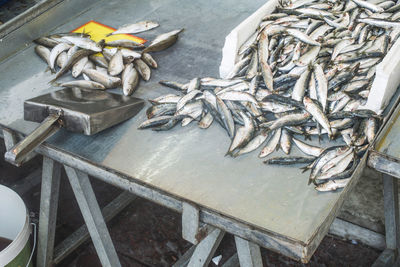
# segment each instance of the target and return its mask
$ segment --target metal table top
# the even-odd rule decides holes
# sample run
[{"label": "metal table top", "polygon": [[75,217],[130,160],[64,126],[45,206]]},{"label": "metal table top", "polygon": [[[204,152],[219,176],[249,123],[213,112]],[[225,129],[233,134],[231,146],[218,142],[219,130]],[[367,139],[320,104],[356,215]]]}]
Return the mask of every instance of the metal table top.
[{"label": "metal table top", "polygon": [[[320,241],[327,231],[352,183],[344,190],[333,193],[320,193],[307,185],[308,173],[303,173],[296,167],[274,167],[264,165],[255,152],[234,159],[224,156],[230,141],[223,129],[214,123],[208,130],[201,130],[193,123],[185,127],[178,126],[168,132],[154,132],[150,130],[137,130],[138,125],[145,119],[145,108],[140,114],[124,123],[93,136],[85,136],[61,130],[47,142],[59,149],[123,174],[147,186],[191,202],[271,234],[289,242],[307,246],[315,239]],[[149,82],[142,82],[134,96],[147,99],[175,92],[158,84],[158,80],[173,80],[185,82],[194,77],[217,76],[225,37],[235,26],[266,2],[262,0],[252,1],[227,0],[223,1],[185,1],[173,0],[129,1],[116,0],[112,1],[100,1],[81,12],[79,5],[73,6],[74,1],[69,1],[56,12],[37,19],[42,28],[29,27],[18,29],[26,34],[26,38],[8,37],[3,42],[15,40],[29,40],[44,33],[69,31],[92,19],[114,27],[135,21],[149,19],[158,21],[161,27],[138,36],[150,39],[160,33],[180,28],[186,28],[177,43],[166,51],[153,53],[160,67],[154,71]],[[52,75],[45,71],[46,65],[33,51],[34,46],[28,41],[26,47],[0,63],[0,124],[25,134],[30,133],[38,124],[23,121],[23,100],[49,92]],[[59,23],[61,16],[65,21],[58,28],[52,29],[48,25]],[[68,17],[72,10],[79,15]],[[305,254],[315,251],[315,246]],[[279,152],[273,155],[283,155]]]},{"label": "metal table top", "polygon": [[400,112],[395,112],[392,116],[392,117],[388,123],[387,131],[384,132],[379,139],[375,146],[375,150],[382,153],[392,157],[400,158],[400,140],[399,136],[400,132],[400,119],[399,121]]}]

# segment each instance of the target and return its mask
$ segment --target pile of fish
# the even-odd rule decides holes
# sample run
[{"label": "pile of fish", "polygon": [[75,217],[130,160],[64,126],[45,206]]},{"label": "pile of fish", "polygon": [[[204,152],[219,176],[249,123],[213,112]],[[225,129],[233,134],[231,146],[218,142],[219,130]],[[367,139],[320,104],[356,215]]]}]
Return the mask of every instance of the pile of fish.
[{"label": "pile of fish", "polygon": [[[274,157],[264,160],[264,164],[308,164],[302,170],[310,171],[309,184],[314,183],[318,191],[332,191],[345,186],[349,181],[360,159],[375,136],[382,119],[372,111],[364,109],[375,74],[375,69],[400,35],[400,4],[390,0],[298,0],[293,2],[280,3],[274,12],[264,17],[257,30],[240,49],[237,63],[225,79],[209,78],[195,78],[184,84],[171,81],[160,81],[162,85],[178,90],[179,94],[168,94],[149,101],[153,104],[147,111],[147,120],[140,125],[139,129],[151,128],[156,131],[169,130],[180,122],[183,127],[196,120],[200,128],[207,128],[215,121],[224,129],[231,140],[227,155],[234,157],[262,148],[258,156],[263,159],[280,148],[286,154],[290,154],[293,143],[305,156]],[[323,147],[317,142],[316,137],[328,140],[328,144]],[[315,139],[311,144],[307,139]]]},{"label": "pile of fish", "polygon": [[[36,53],[47,63],[51,71],[55,72],[57,67],[60,67],[54,78],[51,82],[63,87],[76,87],[90,89],[98,89],[102,90],[113,88],[122,87],[124,95],[130,96],[138,86],[140,79],[148,81],[151,75],[151,68],[155,69],[159,65],[149,53],[163,50],[171,46],[177,41],[179,33],[183,31],[183,28],[159,35],[147,46],[129,39],[121,39],[107,42],[103,39],[97,43],[90,38],[90,34],[82,33],[64,33],[54,34],[36,39],[35,41],[38,45],[35,48]],[[143,21],[132,24],[125,25],[108,35],[127,34],[134,34],[150,30],[159,26],[158,23],[150,21]],[[73,77],[78,79],[71,81],[58,84],[53,82],[70,70]],[[80,75],[84,79],[79,79]]]}]

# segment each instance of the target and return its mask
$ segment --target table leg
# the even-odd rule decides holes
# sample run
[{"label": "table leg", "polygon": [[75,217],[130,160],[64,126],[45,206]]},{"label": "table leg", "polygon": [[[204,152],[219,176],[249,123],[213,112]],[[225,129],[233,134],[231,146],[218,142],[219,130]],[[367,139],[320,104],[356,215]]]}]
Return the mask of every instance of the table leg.
[{"label": "table leg", "polygon": [[236,236],[235,235],[235,240],[240,266],[245,267],[243,266],[254,267],[262,267],[262,260],[261,256],[260,247],[257,245],[241,238]]},{"label": "table leg", "polygon": [[236,252],[235,254],[228,259],[222,266],[223,267],[236,267],[240,266],[238,255]]},{"label": "table leg", "polygon": [[90,183],[88,175],[84,173],[67,166],[64,167],[80,209],[88,229],[97,253],[103,266],[117,267],[121,265],[119,260],[103,217],[92,187]]},{"label": "table leg", "polygon": [[385,228],[386,248],[384,251],[378,258],[372,266],[392,266],[398,256],[398,249],[400,244],[399,240],[400,236],[399,225],[399,206],[398,191],[397,178],[391,176],[383,173],[384,202],[385,222]]},{"label": "table leg", "polygon": [[[91,237],[90,236],[86,224],[83,224],[82,226],[56,246],[54,251],[53,262],[56,264],[60,263],[61,261],[76,249],[87,240]],[[103,208],[102,212],[105,222],[107,222],[113,218],[118,214],[130,204],[137,198],[136,196],[127,191],[125,191],[122,193]]]},{"label": "table leg", "polygon": [[219,229],[215,229],[199,243],[197,245],[187,266],[190,267],[201,267],[208,266],[211,260],[223,237],[225,232]]},{"label": "table leg", "polygon": [[39,223],[38,239],[37,262],[37,267],[47,267],[52,265],[55,233],[58,203],[59,196],[60,180],[61,165],[47,157],[43,157],[43,163],[40,206]]}]

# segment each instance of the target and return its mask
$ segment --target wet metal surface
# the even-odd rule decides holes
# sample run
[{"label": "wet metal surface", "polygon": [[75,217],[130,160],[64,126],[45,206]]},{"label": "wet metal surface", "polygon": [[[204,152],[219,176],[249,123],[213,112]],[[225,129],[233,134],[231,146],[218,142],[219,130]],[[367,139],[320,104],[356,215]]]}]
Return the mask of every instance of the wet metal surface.
[{"label": "wet metal surface", "polygon": [[[69,133],[62,130],[49,140],[51,144],[125,174],[151,186],[251,225],[279,235],[296,242],[307,243],[318,234],[328,229],[324,224],[339,200],[344,197],[341,191],[334,193],[319,193],[311,186],[307,186],[308,174],[303,173],[296,167],[279,167],[265,166],[255,152],[236,159],[223,157],[229,145],[229,139],[220,127],[213,125],[207,130],[201,130],[194,123],[184,128],[178,126],[171,131],[159,133],[148,130],[137,131],[138,124],[145,119],[144,109],[135,118],[90,137]],[[75,28],[92,19],[113,27],[144,19],[157,20],[161,26],[140,36],[150,40],[160,33],[184,27],[185,30],[175,45],[167,50],[153,55],[161,67],[154,71],[149,82],[142,82],[135,96],[146,99],[153,98],[163,94],[177,92],[160,86],[157,82],[161,80],[175,80],[179,82],[185,82],[194,77],[217,76],[225,36],[244,19],[262,5],[265,1],[246,2],[235,0],[216,2],[211,0],[198,2],[171,0],[164,1],[100,1],[85,12],[53,31],[64,32]],[[0,64],[0,79],[2,83],[0,91],[0,123],[22,132],[29,133],[36,124],[22,120],[23,100],[54,90],[47,84],[52,78],[51,73],[45,72],[46,66],[33,51],[32,45]]]}]

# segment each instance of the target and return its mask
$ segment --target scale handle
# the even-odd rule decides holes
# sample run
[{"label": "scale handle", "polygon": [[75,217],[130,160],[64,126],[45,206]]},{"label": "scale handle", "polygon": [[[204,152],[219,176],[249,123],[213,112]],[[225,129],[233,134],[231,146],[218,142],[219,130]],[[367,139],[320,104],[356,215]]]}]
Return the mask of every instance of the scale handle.
[{"label": "scale handle", "polygon": [[10,163],[14,165],[20,167],[27,155],[31,152],[38,146],[51,136],[62,126],[62,122],[60,118],[61,114],[57,113],[51,114],[30,134],[26,138],[22,140],[5,153],[5,160]]}]

